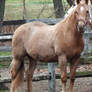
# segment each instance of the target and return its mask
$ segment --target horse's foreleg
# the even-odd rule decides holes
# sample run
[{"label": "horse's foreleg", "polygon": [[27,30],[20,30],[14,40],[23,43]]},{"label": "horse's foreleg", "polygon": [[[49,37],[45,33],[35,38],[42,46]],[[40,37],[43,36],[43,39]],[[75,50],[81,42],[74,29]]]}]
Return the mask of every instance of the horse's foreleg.
[{"label": "horse's foreleg", "polygon": [[75,79],[76,69],[78,65],[80,62],[80,57],[78,58],[73,60],[70,67],[70,92],[73,92],[73,88]]},{"label": "horse's foreleg", "polygon": [[12,80],[10,92],[15,92],[16,88],[18,88],[20,86],[23,81],[24,77],[24,64],[21,60],[17,59],[14,58],[12,61],[11,74]]},{"label": "horse's foreleg", "polygon": [[36,62],[35,61],[31,61],[30,59],[29,67],[27,71],[27,84],[28,92],[32,92],[32,80],[35,68],[36,68]]},{"label": "horse's foreleg", "polygon": [[59,66],[61,71],[61,75],[62,87],[62,92],[66,92],[66,88],[67,76],[67,61],[65,56],[63,55],[61,56],[59,56]]}]

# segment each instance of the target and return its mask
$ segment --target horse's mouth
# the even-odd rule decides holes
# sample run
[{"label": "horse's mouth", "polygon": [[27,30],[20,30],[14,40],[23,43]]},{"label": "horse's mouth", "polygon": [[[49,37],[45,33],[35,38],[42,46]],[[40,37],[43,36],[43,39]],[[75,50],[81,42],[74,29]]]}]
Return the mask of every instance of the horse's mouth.
[{"label": "horse's mouth", "polygon": [[85,27],[79,27],[78,30],[82,35],[85,31]]},{"label": "horse's mouth", "polygon": [[81,30],[80,28],[80,33],[84,33],[85,31],[85,29],[83,27]]}]

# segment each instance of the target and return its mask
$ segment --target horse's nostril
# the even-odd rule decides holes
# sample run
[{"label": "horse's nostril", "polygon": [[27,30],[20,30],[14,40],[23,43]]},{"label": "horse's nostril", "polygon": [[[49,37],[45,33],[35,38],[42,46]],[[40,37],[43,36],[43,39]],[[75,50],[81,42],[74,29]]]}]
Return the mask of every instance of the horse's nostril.
[{"label": "horse's nostril", "polygon": [[78,25],[80,29],[83,28],[84,28],[85,24],[83,22],[79,22]]},{"label": "horse's nostril", "polygon": [[83,29],[82,25],[81,27],[80,25],[79,30],[82,31]]}]

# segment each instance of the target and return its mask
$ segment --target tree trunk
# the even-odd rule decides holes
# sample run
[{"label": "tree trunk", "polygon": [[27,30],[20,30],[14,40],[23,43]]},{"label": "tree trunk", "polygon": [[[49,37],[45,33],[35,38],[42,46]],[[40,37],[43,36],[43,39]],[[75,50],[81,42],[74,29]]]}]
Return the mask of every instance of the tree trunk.
[{"label": "tree trunk", "polygon": [[26,4],[25,0],[23,0],[23,19],[25,19],[26,15]]},{"label": "tree trunk", "polygon": [[5,4],[5,0],[0,0],[0,31],[1,33],[2,26],[4,15]]},{"label": "tree trunk", "polygon": [[74,0],[67,0],[67,1],[70,6],[74,5]]},{"label": "tree trunk", "polygon": [[55,13],[56,18],[59,18],[64,17],[64,11],[63,7],[62,0],[53,0]]}]

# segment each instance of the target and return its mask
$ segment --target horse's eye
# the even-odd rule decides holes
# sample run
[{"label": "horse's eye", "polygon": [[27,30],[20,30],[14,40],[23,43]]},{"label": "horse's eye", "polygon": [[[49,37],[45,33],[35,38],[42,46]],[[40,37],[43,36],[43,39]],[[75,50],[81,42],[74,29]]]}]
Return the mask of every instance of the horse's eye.
[{"label": "horse's eye", "polygon": [[89,11],[87,9],[86,13],[89,14]]}]

